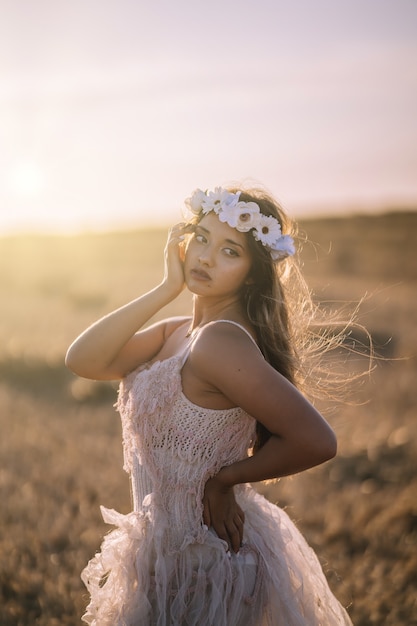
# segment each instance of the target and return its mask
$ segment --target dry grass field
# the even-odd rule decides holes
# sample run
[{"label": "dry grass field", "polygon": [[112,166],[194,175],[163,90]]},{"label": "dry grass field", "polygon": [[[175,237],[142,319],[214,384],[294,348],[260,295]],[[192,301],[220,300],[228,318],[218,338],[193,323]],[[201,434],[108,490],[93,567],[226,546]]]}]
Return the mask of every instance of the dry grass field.
[{"label": "dry grass field", "polygon": [[[87,599],[78,574],[97,549],[103,534],[109,530],[100,519],[99,504],[125,512],[130,510],[129,482],[123,471],[119,419],[112,406],[117,391],[114,385],[78,380],[65,369],[62,358],[69,343],[88,323],[154,285],[162,273],[162,252],[165,234],[157,231],[75,236],[71,237],[4,237],[0,239],[0,503],[0,625],[5,626],[70,626],[79,624]],[[367,292],[360,314],[385,360],[378,361],[372,375],[351,390],[349,403],[337,406],[328,416],[339,438],[339,453],[335,460],[300,475],[258,487],[271,499],[287,509],[320,557],[332,588],[346,606],[356,626],[411,626],[417,623],[417,441],[416,437],[417,403],[417,213],[395,213],[382,215],[304,221],[301,225],[314,244],[305,244],[302,252],[305,274],[318,300],[330,301],[357,301]],[[190,300],[186,294],[164,313],[183,313]],[[346,364],[346,368],[366,368],[366,358],[360,357]]]}]

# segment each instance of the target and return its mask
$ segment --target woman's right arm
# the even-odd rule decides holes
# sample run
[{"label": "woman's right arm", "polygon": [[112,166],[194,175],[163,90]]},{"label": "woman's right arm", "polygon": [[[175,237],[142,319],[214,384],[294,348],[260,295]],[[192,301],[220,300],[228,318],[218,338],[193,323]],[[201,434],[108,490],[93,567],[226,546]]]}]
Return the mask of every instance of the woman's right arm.
[{"label": "woman's right arm", "polygon": [[178,224],[171,229],[165,249],[165,272],[163,281],[151,291],[100,319],[87,329],[71,344],[66,356],[66,366],[79,376],[97,380],[114,380],[122,378],[139,364],[147,361],[160,351],[166,337],[166,323],[160,322],[140,332],[137,332],[149,319],[178,296],[184,288],[183,266],[181,256],[181,242],[186,231],[184,225]]}]

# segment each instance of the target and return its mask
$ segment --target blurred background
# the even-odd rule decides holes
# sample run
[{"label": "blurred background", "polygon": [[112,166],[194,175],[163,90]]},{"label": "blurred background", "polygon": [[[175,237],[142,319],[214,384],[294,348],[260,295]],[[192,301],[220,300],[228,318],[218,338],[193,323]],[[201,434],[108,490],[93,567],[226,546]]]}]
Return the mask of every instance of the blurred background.
[{"label": "blurred background", "polygon": [[73,231],[175,222],[184,198],[196,187],[209,188],[233,181],[260,181],[295,215],[332,213],[355,209],[371,211],[401,206],[414,206],[417,195],[417,63],[417,6],[414,0],[318,0],[313,4],[307,0],[234,0],[205,2],[120,0],[24,1],[3,0],[0,30],[0,230]]},{"label": "blurred background", "polygon": [[[299,258],[316,300],[326,308],[359,306],[359,321],[368,328],[380,356],[372,373],[349,391],[348,401],[332,407],[321,405],[339,438],[339,454],[331,463],[258,489],[289,512],[317,553],[333,590],[349,611],[356,626],[411,626],[417,623],[417,474],[416,470],[417,364],[417,263],[417,3],[413,0],[272,1],[152,2],[119,0],[3,1],[0,22],[0,514],[0,626],[71,626],[79,623],[88,598],[78,575],[109,529],[100,519],[99,504],[128,513],[131,506],[128,480],[122,469],[121,428],[114,406],[118,386],[80,380],[64,368],[64,354],[71,341],[92,321],[155,285],[161,278],[166,227],[180,218],[184,199],[195,189],[235,183],[264,185],[299,223],[303,244],[299,243]],[[347,376],[368,370],[366,355],[340,360]],[[160,315],[186,314],[191,302],[186,292]],[[359,348],[365,336],[353,335],[351,339]]]}]

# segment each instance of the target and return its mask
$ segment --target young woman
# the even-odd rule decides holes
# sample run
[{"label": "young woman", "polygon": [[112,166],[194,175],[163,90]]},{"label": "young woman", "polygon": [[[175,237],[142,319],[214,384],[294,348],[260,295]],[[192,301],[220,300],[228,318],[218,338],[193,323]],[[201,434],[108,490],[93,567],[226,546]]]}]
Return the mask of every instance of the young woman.
[{"label": "young woman", "polygon": [[[336,454],[336,438],[330,426],[296,386],[304,380],[305,327],[298,327],[306,307],[292,304],[294,293],[289,271],[295,250],[288,219],[272,198],[260,191],[217,190],[211,192],[196,191],[187,202],[193,216],[191,222],[178,224],[171,229],[165,251],[165,276],[155,289],[99,320],[78,337],[67,352],[67,366],[79,376],[100,380],[121,380],[118,407],[122,418],[125,468],[131,475],[134,511],[127,516],[102,508],[104,520],[119,527],[104,538],[101,552],[90,561],[82,576],[92,598],[83,619],[94,626],[261,626],[320,626],[351,623],[348,615],[331,593],[316,556],[284,511],[256,493],[249,483],[290,475],[327,461]],[[194,294],[192,317],[168,318],[143,329],[150,318],[178,296],[185,286]]]}]

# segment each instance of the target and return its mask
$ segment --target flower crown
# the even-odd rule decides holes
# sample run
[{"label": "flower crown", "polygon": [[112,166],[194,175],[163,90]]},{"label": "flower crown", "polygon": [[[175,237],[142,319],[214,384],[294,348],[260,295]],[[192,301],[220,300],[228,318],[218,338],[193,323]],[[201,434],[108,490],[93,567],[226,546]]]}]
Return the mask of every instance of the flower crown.
[{"label": "flower crown", "polygon": [[201,211],[206,215],[213,210],[221,221],[226,223],[240,232],[247,232],[251,231],[255,239],[263,244],[269,251],[273,260],[280,260],[295,254],[295,248],[293,238],[288,235],[282,235],[280,222],[274,217],[262,214],[257,203],[240,201],[240,191],[233,193],[218,187],[213,191],[205,192],[200,189],[195,190],[190,198],[186,199],[185,203],[194,215],[199,215]]}]

